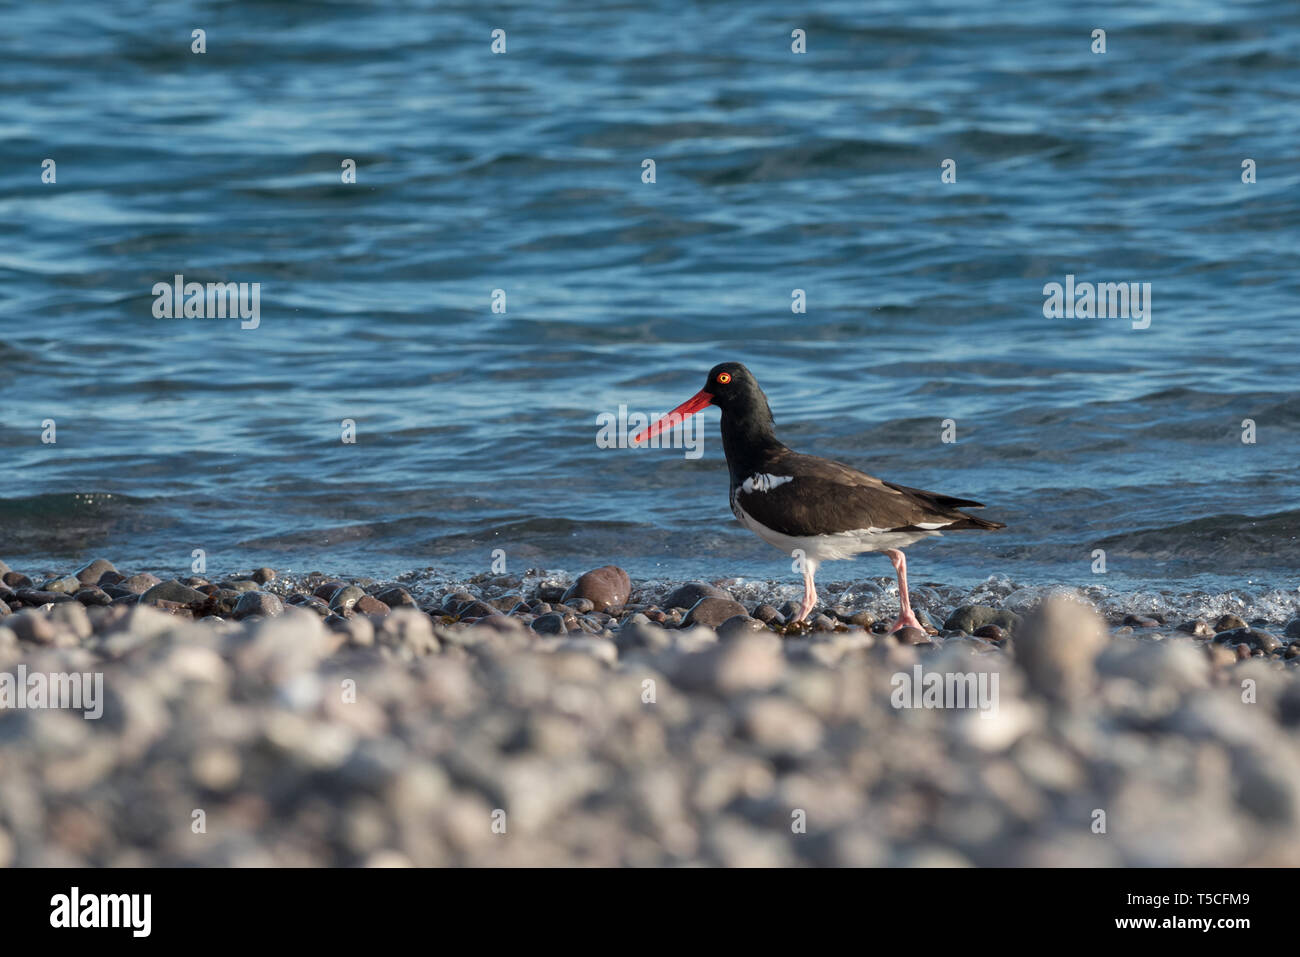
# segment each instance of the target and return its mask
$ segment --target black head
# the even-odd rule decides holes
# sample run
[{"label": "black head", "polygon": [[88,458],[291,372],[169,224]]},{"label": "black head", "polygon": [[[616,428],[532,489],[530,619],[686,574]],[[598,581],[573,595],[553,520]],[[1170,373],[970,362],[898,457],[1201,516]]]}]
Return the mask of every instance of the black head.
[{"label": "black head", "polygon": [[721,430],[729,462],[736,463],[739,448],[759,449],[779,445],[773,434],[773,418],[766,398],[753,375],[742,363],[724,361],[711,369],[703,389],[632,439],[635,445],[679,424],[686,418],[711,405],[718,406],[722,412]]},{"label": "black head", "polygon": [[772,415],[766,397],[752,374],[745,365],[737,362],[723,362],[710,369],[703,391],[711,396],[710,404],[718,406],[724,413],[724,417],[751,418],[771,425]]}]

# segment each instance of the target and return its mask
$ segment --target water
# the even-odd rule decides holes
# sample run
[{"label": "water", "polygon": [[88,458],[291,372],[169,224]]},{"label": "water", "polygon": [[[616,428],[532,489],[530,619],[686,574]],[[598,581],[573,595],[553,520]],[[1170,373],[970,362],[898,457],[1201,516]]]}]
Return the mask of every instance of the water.
[{"label": "water", "polygon": [[[994,574],[1020,583],[1225,594],[1295,593],[1300,572],[1296,366],[1300,9],[1290,2],[1097,3],[1053,13],[1036,3],[820,3],[812,14],[766,0],[739,5],[453,4],[8,4],[0,37],[0,414],[0,558],[21,569],[57,569],[100,554],[133,569],[185,572],[197,547],[216,570],[257,565],[385,576],[427,566],[450,576],[486,571],[498,547],[510,567],[576,570],[613,560],[641,578],[745,577],[793,582],[788,560],[733,522],[714,409],[699,460],[672,450],[598,449],[596,415],[619,409],[661,413],[694,393],[715,361],[743,360],[767,390],[785,441],[899,482],[982,500],[1005,532],[956,534],[912,551],[912,581],[973,585]],[[261,326],[245,331],[235,319],[155,319],[151,288],[179,272],[192,281],[261,282]],[[1152,322],[1043,318],[1043,285],[1070,275],[1093,282],[1150,282]],[[869,556],[822,571],[831,580],[888,574],[885,559]],[[789,52],[794,26],[808,31],[808,54]],[[207,29],[207,54],[190,53],[192,28]],[[507,54],[490,54],[493,27],[507,30]],[[43,158],[57,160],[57,184],[40,183]],[[1092,54],[1089,34],[1105,27],[1108,52]],[[957,159],[957,183],[940,183],[943,159]],[[339,181],[344,158],[357,161],[357,184]],[[1240,182],[1245,157],[1257,161],[1258,183]],[[356,420],[356,444],[340,441],[342,419]],[[791,313],[794,288],[806,290],[807,314]],[[43,420],[56,420],[57,443],[41,443]],[[641,182],[643,158],[656,160],[656,183]],[[941,443],[942,420],[954,419],[957,442]],[[506,290],[506,313],[492,312],[492,290]],[[1106,551],[1106,576],[1093,574],[1094,550]],[[1256,422],[1257,442],[1243,443],[1243,419]]]}]

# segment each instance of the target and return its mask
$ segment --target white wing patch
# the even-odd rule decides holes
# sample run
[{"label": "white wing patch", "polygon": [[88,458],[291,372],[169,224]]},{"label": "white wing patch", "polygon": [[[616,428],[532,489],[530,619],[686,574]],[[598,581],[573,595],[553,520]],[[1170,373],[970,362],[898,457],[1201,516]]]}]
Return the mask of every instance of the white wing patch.
[{"label": "white wing patch", "polygon": [[744,480],[740,489],[745,492],[767,492],[783,484],[793,480],[793,476],[777,476],[765,473],[758,473]]},{"label": "white wing patch", "polygon": [[947,521],[944,522],[916,523],[916,527],[921,529],[930,530],[938,529],[946,527],[952,523],[952,521]]}]

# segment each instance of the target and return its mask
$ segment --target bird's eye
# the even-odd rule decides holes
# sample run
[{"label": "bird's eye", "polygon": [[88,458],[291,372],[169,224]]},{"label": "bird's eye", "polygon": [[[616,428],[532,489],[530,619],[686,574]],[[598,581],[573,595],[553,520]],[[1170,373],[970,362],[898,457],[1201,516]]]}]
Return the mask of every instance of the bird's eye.
[{"label": "bird's eye", "polygon": [[728,372],[721,372],[716,378],[717,383],[725,385],[729,383],[733,377]]}]

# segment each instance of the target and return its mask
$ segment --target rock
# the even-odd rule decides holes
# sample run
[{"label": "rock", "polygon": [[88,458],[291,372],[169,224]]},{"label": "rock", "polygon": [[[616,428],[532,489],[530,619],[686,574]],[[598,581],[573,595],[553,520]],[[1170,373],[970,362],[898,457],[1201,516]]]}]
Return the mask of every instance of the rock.
[{"label": "rock", "polygon": [[628,600],[631,589],[630,578],[624,570],[614,565],[608,565],[587,572],[580,576],[561,597],[561,601],[566,603],[575,598],[584,598],[591,601],[595,610],[616,614],[621,611]]},{"label": "rock", "polygon": [[439,652],[441,645],[434,632],[433,623],[427,614],[415,609],[397,608],[384,618],[376,620],[376,641],[385,646],[393,648],[402,658],[415,658]]},{"label": "rock", "polygon": [[111,603],[112,599],[105,591],[98,587],[91,586],[83,588],[74,594],[74,598],[82,604],[88,606],[105,606]]},{"label": "rock", "polygon": [[257,583],[251,580],[243,579],[238,580],[225,580],[217,584],[220,590],[228,590],[243,593],[259,590]]},{"label": "rock", "polygon": [[702,597],[692,606],[682,622],[683,627],[690,627],[701,625],[716,628],[728,619],[734,616],[748,617],[748,612],[744,605],[730,598],[712,597]]},{"label": "rock", "polygon": [[336,592],[329,600],[329,606],[334,613],[345,614],[352,610],[358,600],[365,596],[365,591],[357,585],[347,585]]},{"label": "rock", "polygon": [[91,636],[93,632],[92,625],[85,606],[76,601],[59,604],[50,610],[49,617],[51,623],[71,634],[79,640],[85,640]]},{"label": "rock", "polygon": [[563,634],[567,632],[564,615],[557,612],[551,612],[539,616],[532,622],[531,627],[534,631],[540,634]]},{"label": "rock", "polygon": [[1246,622],[1238,616],[1233,614],[1224,614],[1217,619],[1213,626],[1213,630],[1217,633],[1219,632],[1236,630],[1248,627]]},{"label": "rock", "polygon": [[28,609],[7,617],[5,623],[6,627],[14,632],[20,641],[29,642],[37,644],[52,644],[58,636],[58,631],[52,622],[43,614]]},{"label": "rock", "polygon": [[1002,629],[996,624],[990,623],[979,627],[972,633],[974,637],[983,638],[995,642],[1003,641],[1006,636]]},{"label": "rock", "polygon": [[925,632],[912,626],[906,626],[892,633],[892,637],[902,644],[917,645],[929,643],[929,635]]},{"label": "rock", "polygon": [[7,571],[0,577],[6,586],[14,589],[27,588],[31,588],[33,584],[32,580],[26,575],[13,571]]},{"label": "rock", "polygon": [[1108,641],[1105,623],[1092,606],[1054,595],[1046,599],[1028,614],[1016,635],[1015,658],[1027,675],[1031,687],[1041,695],[1058,702],[1072,702],[1087,694],[1095,684],[1094,660]]},{"label": "rock", "polygon": [[416,608],[417,603],[409,591],[401,586],[394,586],[377,592],[374,597],[391,608],[403,607]]},{"label": "rock", "polygon": [[718,639],[727,640],[754,633],[767,631],[767,625],[763,622],[746,615],[736,615],[725,620],[717,629]]},{"label": "rock", "polygon": [[820,721],[805,709],[794,702],[782,697],[765,696],[754,701],[746,708],[742,723],[743,731],[749,739],[765,750],[782,754],[801,755],[816,751],[821,746],[823,731]]},{"label": "rock", "polygon": [[869,611],[862,611],[851,614],[846,620],[848,624],[858,626],[870,630],[875,622],[874,616]]},{"label": "rock", "polygon": [[156,605],[161,601],[168,601],[183,604],[200,603],[205,601],[208,596],[175,580],[168,580],[153,586],[140,595],[140,603]]},{"label": "rock", "polygon": [[232,616],[237,620],[242,620],[250,616],[257,615],[265,617],[272,617],[280,615],[284,610],[284,605],[281,599],[276,595],[268,592],[258,591],[247,591],[242,594],[235,606]]},{"label": "rock", "polygon": [[272,569],[268,567],[262,567],[253,571],[251,575],[251,579],[258,584],[265,584],[276,577],[276,572]]},{"label": "rock", "polygon": [[943,630],[959,630],[969,634],[976,634],[979,629],[987,625],[996,625],[1002,632],[1013,633],[1021,621],[1020,616],[1013,612],[999,609],[985,605],[963,605],[955,609],[943,623]]},{"label": "rock", "polygon": [[502,613],[494,606],[482,601],[475,600],[458,608],[457,616],[463,620],[478,619]]},{"label": "rock", "polygon": [[6,616],[12,613],[12,610],[8,604],[2,599],[0,599],[0,617]]},{"label": "rock", "polygon": [[124,579],[120,582],[115,583],[115,587],[119,588],[136,595],[141,595],[157,584],[161,583],[161,579],[154,575],[147,573],[142,573]]},{"label": "rock", "polygon": [[28,607],[36,607],[46,604],[76,600],[70,595],[63,592],[52,592],[29,588],[19,588],[16,593],[16,598]]},{"label": "rock", "polygon": [[85,564],[74,573],[75,577],[84,585],[98,585],[106,573],[116,573],[117,569],[112,563],[105,559],[99,558]]},{"label": "rock", "polygon": [[353,610],[358,613],[364,615],[377,615],[381,616],[389,614],[391,609],[387,604],[370,595],[364,595],[357,600],[353,606]]},{"label": "rock", "polygon": [[733,596],[728,592],[715,586],[702,582],[691,582],[679,586],[671,591],[660,604],[660,608],[667,609],[677,608],[691,609],[703,598],[709,597],[733,600]]},{"label": "rock", "polygon": [[1293,641],[1300,638],[1300,616],[1288,622],[1284,630],[1284,636]]},{"label": "rock", "polygon": [[673,680],[683,688],[707,691],[725,696],[751,690],[765,690],[775,685],[785,673],[786,664],[782,652],[781,639],[771,633],[742,637],[685,655],[678,661],[673,673]]},{"label": "rock", "polygon": [[1243,627],[1220,632],[1212,639],[1217,643],[1231,646],[1244,644],[1252,649],[1259,649],[1266,653],[1270,653],[1280,647],[1282,643],[1277,637],[1268,632],[1247,627]]},{"label": "rock", "polygon": [[769,604],[764,603],[756,606],[752,613],[752,617],[766,624],[784,624],[784,620],[777,609],[773,606]]},{"label": "rock", "polygon": [[1187,620],[1182,622],[1175,627],[1177,631],[1187,634],[1197,638],[1208,638],[1214,636],[1214,631],[1207,622],[1202,619],[1197,619],[1193,620]]},{"label": "rock", "polygon": [[67,576],[48,580],[41,585],[40,589],[46,591],[68,594],[74,594],[81,586],[81,581],[75,576]]}]

